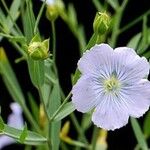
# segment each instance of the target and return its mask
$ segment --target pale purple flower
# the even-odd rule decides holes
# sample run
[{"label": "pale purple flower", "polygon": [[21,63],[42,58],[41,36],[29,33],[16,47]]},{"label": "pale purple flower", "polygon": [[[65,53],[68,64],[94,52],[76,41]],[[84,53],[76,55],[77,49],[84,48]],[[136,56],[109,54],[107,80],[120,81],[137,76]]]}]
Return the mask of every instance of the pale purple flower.
[{"label": "pale purple flower", "polygon": [[[24,123],[22,115],[22,110],[19,104],[17,103],[11,103],[10,107],[12,111],[12,112],[8,117],[8,119],[7,124],[12,127],[19,129],[23,129]],[[0,137],[0,150],[4,147],[9,145],[15,143],[15,140],[14,139],[4,135],[3,135],[1,136]]]},{"label": "pale purple flower", "polygon": [[133,49],[126,47],[120,47],[113,50],[109,45],[105,44],[99,44],[101,45],[96,45],[89,50],[84,53],[83,57],[79,60],[78,64],[78,68],[82,74],[80,78],[77,82],[73,87],[72,92],[72,101],[78,111],[85,113],[93,109],[92,120],[94,123],[96,125],[107,130],[114,130],[123,126],[127,124],[130,115],[131,116],[137,118],[141,116],[149,109],[150,101],[150,82],[144,78],[148,76],[150,66],[147,60],[143,57],[139,57]]},{"label": "pale purple flower", "polygon": [[[55,4],[55,0],[46,0],[46,4],[49,5],[54,5]],[[45,2],[45,0],[41,0],[44,2]]]}]

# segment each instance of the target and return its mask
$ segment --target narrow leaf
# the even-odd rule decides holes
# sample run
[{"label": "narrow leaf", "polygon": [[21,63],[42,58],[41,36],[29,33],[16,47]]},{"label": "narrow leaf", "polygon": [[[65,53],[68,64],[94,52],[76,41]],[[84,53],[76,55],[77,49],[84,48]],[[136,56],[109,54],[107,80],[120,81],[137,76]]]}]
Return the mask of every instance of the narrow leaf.
[{"label": "narrow leaf", "polygon": [[[47,143],[47,139],[39,134],[36,133],[28,130],[28,132],[27,130],[28,134],[24,140],[22,144],[35,145],[40,145],[45,143],[46,141]],[[5,124],[5,127],[2,133],[0,133],[2,135],[6,135],[12,138],[13,138],[19,142],[20,142],[20,135],[21,135],[23,131],[9,126]]]},{"label": "narrow leaf", "polygon": [[139,123],[138,125],[138,121],[134,118],[131,118],[131,123],[134,133],[139,145],[142,150],[148,150],[148,147],[146,142],[144,138],[144,136],[141,129]]},{"label": "narrow leaf", "polygon": [[136,50],[137,50],[137,48],[141,38],[141,33],[139,33],[137,34],[131,38],[127,45],[127,46]]},{"label": "narrow leaf", "polygon": [[[50,116],[51,118],[54,113],[59,107],[61,102],[61,98],[59,89],[59,85],[57,84],[56,83],[53,87],[49,101],[50,101],[49,106],[49,107],[48,111]],[[60,139],[59,136],[60,131],[61,123],[60,121],[56,122],[52,122],[51,125],[51,129],[50,134],[51,132],[50,138],[51,136],[51,141],[53,149],[51,150],[59,150]]]},{"label": "narrow leaf", "polygon": [[72,102],[69,102],[65,104],[57,115],[55,116],[54,121],[60,121],[61,120],[70,114],[75,110],[75,107]]},{"label": "narrow leaf", "polygon": [[0,48],[0,72],[3,78],[3,82],[4,81],[7,88],[9,92],[14,100],[15,101],[19,103],[19,104],[23,104],[24,106],[25,100],[25,99],[22,92],[21,88],[18,82],[15,74],[8,60],[4,50],[3,48]]},{"label": "narrow leaf", "polygon": [[2,132],[3,131],[5,127],[2,117],[0,115],[0,132]]},{"label": "narrow leaf", "polygon": [[149,111],[146,116],[144,120],[143,131],[144,129],[144,134],[146,137],[146,138],[150,137],[150,111]]},{"label": "narrow leaf", "polygon": [[28,66],[29,72],[31,79],[31,80],[35,87],[37,87],[37,88],[42,86],[44,83],[44,61],[42,60],[37,61],[33,60],[29,57],[28,58]]}]

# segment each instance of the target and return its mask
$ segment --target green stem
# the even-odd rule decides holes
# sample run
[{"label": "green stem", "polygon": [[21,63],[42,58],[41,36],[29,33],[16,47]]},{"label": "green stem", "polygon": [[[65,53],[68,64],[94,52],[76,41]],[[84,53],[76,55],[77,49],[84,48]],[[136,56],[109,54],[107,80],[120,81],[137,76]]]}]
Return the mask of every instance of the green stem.
[{"label": "green stem", "polygon": [[35,130],[39,133],[41,133],[41,129],[40,128],[38,125],[38,124],[34,119],[29,110],[25,104],[20,104],[24,111],[25,115]]},{"label": "green stem", "polygon": [[99,0],[92,0],[93,3],[95,7],[98,11],[103,10],[103,7]]},{"label": "green stem", "polygon": [[121,29],[120,28],[119,34],[123,33],[124,32],[136,24],[142,20],[144,16],[148,16],[150,14],[150,10],[149,10],[143,14],[128,24]]},{"label": "green stem", "polygon": [[55,112],[53,116],[51,117],[50,121],[54,121],[53,120],[60,111],[62,108],[70,98],[71,96],[71,91],[60,106]]},{"label": "green stem", "polygon": [[50,117],[49,117],[45,103],[43,97],[41,87],[38,87],[38,90],[41,102],[43,105],[46,116],[48,120],[49,121],[50,121]]},{"label": "green stem", "polygon": [[52,46],[53,52],[53,61],[55,65],[56,61],[55,63],[56,59],[56,36],[55,23],[54,21],[51,21],[52,30],[52,34],[53,40],[52,38],[53,44],[52,43],[53,48]]},{"label": "green stem", "polygon": [[41,7],[36,20],[34,30],[34,34],[36,34],[39,22],[41,18],[44,8],[46,4],[46,2],[44,2]]},{"label": "green stem", "polygon": [[26,0],[27,9],[28,13],[28,18],[31,20],[29,21],[30,25],[32,34],[33,37],[34,33],[34,23],[35,25],[32,15],[32,10],[30,2],[30,0]]},{"label": "green stem", "polygon": [[46,114],[47,119],[49,123],[48,132],[48,142],[47,143],[49,150],[52,150],[52,146],[50,137],[51,131],[50,117],[49,117],[45,103],[42,95],[42,91],[40,87],[38,89],[40,97],[41,102],[43,105],[45,114]]},{"label": "green stem", "polygon": [[4,7],[10,18],[12,22],[16,28],[17,32],[21,35],[23,35],[20,29],[16,23],[13,19],[12,15],[11,15],[7,6],[4,0],[1,0],[2,3]]},{"label": "green stem", "polygon": [[96,143],[98,135],[98,130],[99,130],[95,125],[94,128],[92,138],[91,147],[92,145],[92,150],[95,150],[96,146]]},{"label": "green stem", "polygon": [[78,121],[75,116],[73,112],[70,116],[71,116],[71,120],[73,121],[73,125],[74,124],[76,129],[78,133],[81,137],[81,138],[85,143],[89,143],[88,142],[83,132],[81,127],[78,122]]},{"label": "green stem", "polygon": [[128,0],[124,0],[122,4],[118,9],[116,13],[115,19],[115,23],[113,28],[111,40],[111,45],[114,47],[116,44],[119,33],[119,29],[122,16],[124,10],[127,4]]}]

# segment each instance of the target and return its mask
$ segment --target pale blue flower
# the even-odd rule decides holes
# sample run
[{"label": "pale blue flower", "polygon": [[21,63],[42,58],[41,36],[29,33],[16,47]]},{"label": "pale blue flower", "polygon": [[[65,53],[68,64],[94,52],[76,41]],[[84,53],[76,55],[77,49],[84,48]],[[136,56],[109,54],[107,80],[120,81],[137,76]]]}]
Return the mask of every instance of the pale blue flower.
[{"label": "pale blue flower", "polygon": [[107,130],[114,130],[123,126],[127,124],[130,115],[131,116],[137,118],[141,116],[149,109],[150,101],[150,82],[144,78],[148,76],[150,67],[148,61],[143,57],[139,57],[133,49],[126,47],[120,47],[113,50],[109,45],[105,44],[99,44],[101,45],[96,45],[89,50],[84,53],[83,57],[79,60],[78,64],[78,68],[82,74],[80,78],[77,82],[73,87],[72,92],[72,100],[77,110],[84,113],[89,111],[93,109],[92,120],[94,123],[96,125]]},{"label": "pale blue flower", "polygon": [[[46,0],[46,4],[49,5],[54,5],[55,4],[55,0]],[[44,2],[45,2],[45,0],[41,0]]]},{"label": "pale blue flower", "polygon": [[[22,115],[22,110],[19,104],[17,103],[11,103],[10,107],[12,111],[12,112],[8,117],[8,119],[7,124],[12,127],[19,129],[23,129],[24,123]],[[3,135],[1,136],[0,137],[0,150],[4,147],[9,145],[15,143],[15,140],[14,139],[4,135]]]}]

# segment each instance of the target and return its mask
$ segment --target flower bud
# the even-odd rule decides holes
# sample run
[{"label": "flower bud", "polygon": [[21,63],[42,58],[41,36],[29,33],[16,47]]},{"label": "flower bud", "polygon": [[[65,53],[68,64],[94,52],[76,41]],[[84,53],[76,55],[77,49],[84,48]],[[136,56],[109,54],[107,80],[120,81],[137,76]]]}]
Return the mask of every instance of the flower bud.
[{"label": "flower bud", "polygon": [[104,13],[98,12],[95,17],[93,25],[94,32],[97,34],[101,34],[102,35],[107,32],[108,29],[110,24],[110,17],[105,11]]},{"label": "flower bud", "polygon": [[46,113],[45,115],[44,107],[41,103],[40,105],[39,118],[39,122],[41,127],[44,128],[47,122]]},{"label": "flower bud", "polygon": [[96,143],[96,150],[102,149],[100,150],[106,150],[107,148],[107,140],[106,142],[107,135],[107,131],[106,131],[102,129],[100,129],[98,137]]},{"label": "flower bud", "polygon": [[28,47],[28,53],[30,57],[34,60],[43,60],[49,57],[49,39],[47,39],[42,42],[38,41],[34,41],[32,40]]},{"label": "flower bud", "polygon": [[63,12],[64,6],[64,5],[61,0],[53,0],[53,2],[49,3],[51,2],[47,3],[46,17],[51,21],[55,21],[59,15],[59,12],[60,14],[62,10]]}]

